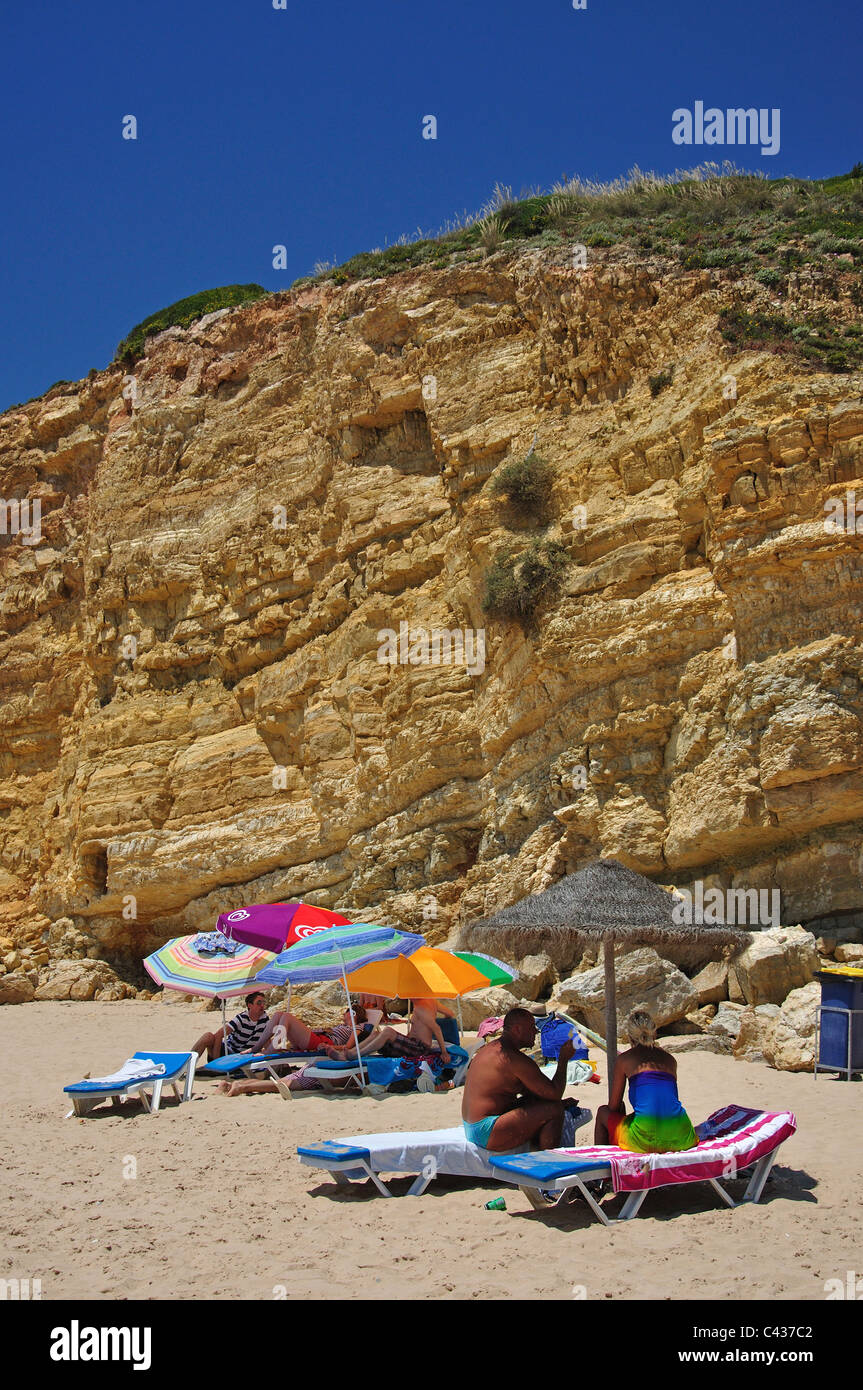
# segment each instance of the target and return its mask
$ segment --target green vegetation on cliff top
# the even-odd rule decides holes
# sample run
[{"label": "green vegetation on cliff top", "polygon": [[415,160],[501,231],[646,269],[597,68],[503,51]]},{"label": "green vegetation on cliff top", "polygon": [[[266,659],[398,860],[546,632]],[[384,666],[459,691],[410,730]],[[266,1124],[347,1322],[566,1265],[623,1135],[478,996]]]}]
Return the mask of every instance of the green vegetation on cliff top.
[{"label": "green vegetation on cliff top", "polygon": [[159,333],[172,326],[187,327],[197,320],[220,309],[248,304],[271,293],[260,285],[254,284],[239,285],[235,284],[200,292],[184,298],[151,315],[133,328],[118,346],[115,360],[132,362],[142,354],[146,337]]},{"label": "green vegetation on cliff top", "polygon": [[[863,343],[859,323],[863,300],[863,162],[846,174],[820,180],[764,177],[710,164],[662,177],[636,170],[606,185],[575,179],[520,199],[501,186],[477,216],[466,216],[440,234],[356,254],[338,267],[316,267],[317,274],[293,282],[296,287],[331,281],[338,285],[396,274],[410,268],[444,269],[468,262],[480,262],[504,248],[526,242],[535,246],[628,247],[646,260],[655,258],[684,268],[727,272],[733,299],[742,276],[757,282],[773,297],[773,310],[781,308],[801,271],[814,278],[821,298],[851,307],[855,323],[840,323],[824,308],[804,319],[779,312],[746,314],[739,305],[728,305],[718,325],[732,347],[757,347],[792,353],[828,370],[848,371],[863,364]],[[213,311],[251,303],[271,293],[258,284],[227,285],[193,294],[150,315],[129,331],[117,348],[115,364],[129,366],[142,355],[146,338],[173,326],[186,327]]]},{"label": "green vegetation on cliff top", "polygon": [[[839,301],[845,295],[858,310],[863,306],[863,164],[857,164],[849,173],[822,180],[764,177],[710,164],[664,177],[635,171],[606,185],[575,179],[517,200],[501,186],[481,212],[436,235],[356,254],[341,265],[316,267],[317,273],[294,282],[296,287],[331,281],[338,285],[396,274],[412,268],[444,269],[467,262],[481,262],[502,248],[526,242],[539,247],[582,243],[585,247],[628,247],[644,258],[660,258],[686,269],[725,270],[735,283],[742,274],[759,282],[776,300],[786,298],[790,277],[805,269],[817,277],[827,298]],[[728,342],[800,352],[815,364],[842,371],[860,364],[863,345],[855,333],[828,331],[823,321],[796,322],[779,314],[784,326],[769,333],[744,332],[742,326],[720,325]],[[256,284],[211,290],[192,296],[149,317],[131,331],[118,347],[118,359],[128,362],[141,353],[145,337],[174,324],[184,326],[215,309],[249,302],[268,293]]]}]

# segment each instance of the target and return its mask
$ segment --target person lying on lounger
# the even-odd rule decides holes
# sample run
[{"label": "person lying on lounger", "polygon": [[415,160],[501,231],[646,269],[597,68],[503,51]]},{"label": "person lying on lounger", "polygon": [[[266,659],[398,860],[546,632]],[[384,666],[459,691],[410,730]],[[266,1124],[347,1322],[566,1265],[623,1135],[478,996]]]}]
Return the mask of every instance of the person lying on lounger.
[{"label": "person lying on lounger", "polygon": [[358,1004],[365,1009],[368,1021],[374,1025],[386,1020],[388,1015],[386,1001],[383,996],[364,993],[360,993],[355,996]]},{"label": "person lying on lounger", "polygon": [[[617,1058],[609,1104],[600,1106],[596,1115],[594,1142],[598,1145],[612,1144],[629,1151],[646,1153],[679,1151],[696,1146],[698,1141],[691,1122],[677,1095],[677,1059],[656,1044],[656,1022],[647,1010],[635,1010],[627,1019],[627,1031],[633,1046]],[[627,1081],[634,1114],[628,1115],[623,1104],[623,1096]]]},{"label": "person lying on lounger", "polygon": [[468,1070],[462,1107],[463,1126],[469,1141],[494,1153],[525,1148],[534,1141],[542,1148],[559,1147],[564,1122],[565,1108],[562,1098],[566,1084],[567,1064],[575,1050],[569,1039],[561,1047],[554,1076],[549,1080],[532,1059],[523,1055],[523,1050],[533,1045],[537,1031],[534,1017],[524,1008],[513,1008],[505,1015],[501,1039],[488,1042],[474,1054]]},{"label": "person lying on lounger", "polygon": [[[311,1091],[320,1091],[324,1089],[321,1083],[310,1076],[305,1076],[305,1066],[277,1080],[249,1079],[233,1080],[227,1079],[219,1083],[216,1089],[223,1094],[231,1097],[260,1094]],[[327,1084],[335,1089],[341,1089],[351,1084],[350,1077],[346,1077],[341,1084],[338,1078],[329,1080]]]},{"label": "person lying on lounger", "polygon": [[[440,1051],[441,1062],[448,1065],[451,1060],[445,1041],[435,1017],[436,1001],[432,999],[415,1000],[408,1034],[403,1034],[390,1027],[377,1028],[359,1047],[361,1057],[373,1053],[388,1057],[419,1058]],[[327,1050],[333,1060],[348,1061],[357,1060],[352,1046],[334,1045]]]},{"label": "person lying on lounger", "polygon": [[341,1024],[321,1030],[313,1029],[296,1016],[284,1011],[275,1011],[259,1042],[259,1050],[265,1050],[277,1028],[283,1027],[287,1042],[286,1050],[306,1053],[325,1052],[335,1047],[352,1042],[354,1035],[351,1019],[353,1013],[359,1039],[367,1037],[372,1030],[367,1022],[365,1010],[358,1005],[352,1010],[345,1010]]}]

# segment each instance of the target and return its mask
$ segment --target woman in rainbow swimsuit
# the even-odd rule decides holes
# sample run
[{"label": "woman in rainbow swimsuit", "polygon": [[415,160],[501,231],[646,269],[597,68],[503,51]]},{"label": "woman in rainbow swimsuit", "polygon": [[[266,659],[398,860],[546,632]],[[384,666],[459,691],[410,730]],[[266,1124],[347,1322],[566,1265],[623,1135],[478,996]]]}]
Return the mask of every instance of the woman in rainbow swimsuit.
[{"label": "woman in rainbow swimsuit", "polygon": [[[698,1142],[692,1124],[677,1095],[677,1059],[656,1044],[656,1024],[648,1010],[635,1010],[627,1019],[627,1032],[633,1046],[617,1058],[610,1103],[599,1108],[596,1119],[594,1141],[598,1145],[615,1145],[628,1151],[644,1153],[678,1151],[694,1147]],[[622,1101],[627,1082],[633,1113],[627,1114]]]}]

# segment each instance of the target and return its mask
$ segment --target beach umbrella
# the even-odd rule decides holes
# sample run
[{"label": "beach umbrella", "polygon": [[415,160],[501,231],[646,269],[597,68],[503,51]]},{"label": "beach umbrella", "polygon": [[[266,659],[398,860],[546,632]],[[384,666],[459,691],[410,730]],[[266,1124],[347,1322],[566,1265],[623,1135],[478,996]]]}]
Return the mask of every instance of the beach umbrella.
[{"label": "beach umbrella", "polygon": [[[349,1007],[350,995],[346,974],[373,962],[410,954],[425,945],[423,936],[399,932],[392,928],[363,923],[354,923],[346,926],[335,926],[281,952],[258,976],[258,984],[277,985],[324,982],[342,979]],[[352,1019],[355,1045],[360,1052],[355,1021]]]},{"label": "beach umbrella", "polygon": [[378,960],[359,969],[354,969],[346,981],[353,992],[365,992],[390,998],[412,999],[425,998],[456,998],[471,991],[488,987],[488,978],[471,964],[448,951],[422,946],[409,955],[383,960]]},{"label": "beach umbrella", "polygon": [[453,954],[459,959],[470,965],[484,977],[483,988],[490,987],[505,987],[516,981],[519,977],[519,973],[515,968],[505,964],[493,957],[481,952],[464,952],[458,951]]},{"label": "beach umbrella", "polygon": [[[486,983],[484,987],[505,987],[515,982],[519,977],[519,973],[515,968],[505,964],[494,957],[480,952],[454,952],[458,958],[474,966],[485,978]],[[459,999],[458,1006],[458,1019],[460,1032],[463,1027],[461,1004]]]},{"label": "beach umbrella", "polygon": [[246,995],[258,989],[258,974],[274,957],[270,952],[228,940],[220,933],[198,933],[172,939],[143,960],[143,965],[155,982],[164,988],[221,1000],[223,1029],[225,1024],[225,999]]},{"label": "beach umbrella", "polygon": [[196,945],[204,934],[194,934],[172,939],[143,960],[144,967],[155,981],[164,988],[207,997],[223,999],[245,995],[258,988],[258,973],[273,960],[273,953],[227,941],[224,948]]},{"label": "beach umbrella", "polygon": [[217,921],[217,929],[233,940],[269,951],[275,954],[319,932],[328,930],[337,925],[348,925],[350,920],[335,912],[305,903],[276,903],[245,906],[220,915]]},{"label": "beach umbrella", "polygon": [[[338,913],[305,903],[281,903],[255,905],[234,910],[219,917],[217,926],[232,939],[265,949],[276,954],[320,932],[328,930],[337,925],[349,925],[349,920]],[[287,1009],[290,1009],[291,985],[288,981]]]},{"label": "beach umbrella", "polygon": [[492,957],[479,953],[469,954],[423,947],[410,955],[394,961],[376,963],[353,973],[348,980],[351,990],[411,1000],[419,998],[456,998],[459,1030],[463,1028],[461,1002],[462,995],[494,985],[508,985],[518,978],[518,972]]},{"label": "beach umbrella", "polygon": [[540,894],[533,895],[461,930],[459,945],[468,950],[491,950],[518,957],[562,939],[584,945],[602,943],[604,950],[606,1035],[609,1098],[617,1052],[617,1022],[614,947],[617,941],[631,946],[697,943],[709,956],[719,957],[728,947],[740,949],[749,943],[748,934],[725,924],[677,923],[674,919],[675,897],[615,859],[599,860],[562,879]]}]

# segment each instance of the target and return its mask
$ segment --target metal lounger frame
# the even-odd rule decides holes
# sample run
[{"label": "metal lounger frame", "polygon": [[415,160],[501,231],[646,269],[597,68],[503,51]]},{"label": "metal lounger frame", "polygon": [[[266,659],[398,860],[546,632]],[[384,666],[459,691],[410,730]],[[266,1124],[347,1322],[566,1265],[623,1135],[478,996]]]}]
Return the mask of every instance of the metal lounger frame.
[{"label": "metal lounger frame", "polygon": [[[589,1182],[611,1178],[611,1166],[607,1163],[597,1163],[595,1167],[549,1181],[540,1188],[526,1176],[522,1178],[515,1174],[503,1179],[522,1188],[533,1205],[539,1209],[549,1209],[564,1200],[568,1191],[575,1187],[600,1221],[606,1226],[633,1219],[638,1213],[648,1193],[656,1189],[649,1188],[629,1193],[618,1217],[608,1217],[585,1184]],[[755,1163],[742,1199],[738,1203],[728,1194],[717,1178],[703,1178],[698,1181],[709,1183],[725,1204],[732,1209],[747,1202],[758,1203],[771,1169],[780,1149],[780,1145]],[[556,1202],[550,1203],[539,1196],[541,1192],[553,1191],[559,1194]],[[675,1183],[661,1185],[666,1187],[688,1185]]]},{"label": "metal lounger frame", "polygon": [[[345,1187],[358,1180],[358,1174],[371,1180],[381,1195],[388,1198],[394,1196],[367,1159],[354,1156],[341,1161],[334,1157],[327,1158],[326,1164],[301,1154],[298,1160],[307,1166],[327,1171],[338,1186]],[[427,1175],[421,1172],[410,1187],[407,1195],[419,1197],[438,1174],[436,1170]]]},{"label": "metal lounger frame", "polygon": [[[158,1112],[161,1101],[163,1087],[166,1081],[172,1086],[176,1100],[181,1103],[191,1100],[197,1059],[197,1055],[191,1052],[186,1066],[174,1077],[157,1076],[135,1081],[99,1092],[79,1093],[71,1092],[73,1109],[66,1114],[65,1118],[85,1116],[109,1098],[113,1109],[118,1109],[123,1101],[131,1096],[139,1098],[147,1113],[154,1114]],[[180,1093],[179,1082],[184,1081],[182,1094]],[[146,1088],[152,1088],[152,1095],[148,1097]]]}]

